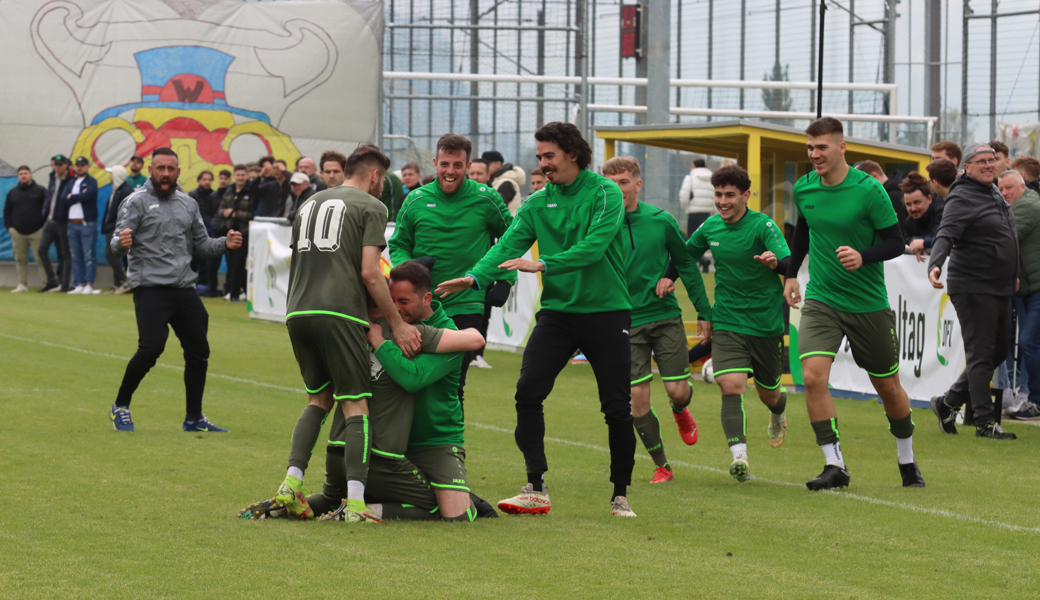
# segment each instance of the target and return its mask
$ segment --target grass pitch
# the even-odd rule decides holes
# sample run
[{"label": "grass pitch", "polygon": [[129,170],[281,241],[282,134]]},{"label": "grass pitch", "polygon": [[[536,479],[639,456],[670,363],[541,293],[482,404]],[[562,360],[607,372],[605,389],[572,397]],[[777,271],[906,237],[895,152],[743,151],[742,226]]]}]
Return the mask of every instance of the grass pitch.
[{"label": "grass pitch", "polygon": [[[546,405],[552,512],[545,517],[505,517],[468,524],[402,523],[363,526],[340,523],[248,522],[233,518],[244,504],[272,496],[283,475],[292,430],[305,401],[285,326],[248,320],[244,305],[208,300],[212,354],[204,411],[229,434],[191,434],[180,431],[184,405],[180,348],[172,334],[159,365],[148,376],[132,402],[136,433],[115,432],[107,416],[125,367],[137,344],[131,297],[12,294],[0,289],[0,396],[6,417],[0,421],[0,472],[7,501],[0,515],[0,598],[256,598],[260,597],[361,598],[1036,598],[1040,525],[1037,497],[1040,428],[1006,423],[1020,438],[1013,442],[978,441],[966,427],[959,436],[941,436],[931,414],[917,410],[916,451],[928,488],[901,489],[892,437],[879,404],[837,399],[843,449],[853,480],[848,493],[809,493],[803,484],[824,466],[798,393],[789,397],[789,438],[780,450],[767,447],[767,410],[748,393],[749,447],[753,481],[740,486],[724,473],[730,458],[719,423],[718,388],[695,381],[693,411],[700,427],[700,443],[685,447],[670,419],[663,388],[655,379],[653,392],[677,481],[650,487],[652,464],[640,446],[630,499],[637,520],[610,517],[606,438],[590,367],[567,366]],[[522,458],[512,439],[514,390],[520,355],[488,351],[493,370],[472,369],[466,404],[468,472],[475,492],[493,502],[512,495],[525,483]],[[306,482],[318,489],[324,469],[321,443]]]}]

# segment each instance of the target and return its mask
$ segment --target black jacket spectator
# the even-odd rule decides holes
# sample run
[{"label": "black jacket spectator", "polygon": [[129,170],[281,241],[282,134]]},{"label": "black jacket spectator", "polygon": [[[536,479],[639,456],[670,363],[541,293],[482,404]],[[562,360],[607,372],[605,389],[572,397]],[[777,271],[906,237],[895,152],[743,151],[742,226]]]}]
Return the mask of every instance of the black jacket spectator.
[{"label": "black jacket spectator", "polygon": [[[240,191],[234,186],[229,187],[218,208],[218,212],[214,216],[212,220],[212,235],[222,235],[230,229],[241,232],[244,236],[248,234],[249,223],[254,217],[255,204],[250,193],[253,188],[247,183]],[[225,218],[222,212],[226,209],[233,209],[230,217]]]},{"label": "black jacket spectator", "polygon": [[950,256],[947,272],[948,291],[950,295],[961,293],[985,294],[1011,297],[1014,293],[1019,251],[1015,220],[1010,208],[995,185],[984,185],[962,174],[952,184],[944,208],[943,216],[933,246],[927,271],[940,266]]},{"label": "black jacket spectator", "polygon": [[208,190],[198,187],[188,194],[198,204],[201,217],[209,230],[214,217],[217,214],[221,198],[219,190],[208,189]]},{"label": "black jacket spectator", "polygon": [[293,196],[289,199],[289,204],[291,204],[291,208],[287,208],[285,217],[291,222],[295,220],[296,215],[301,205],[311,196],[316,193],[312,187],[306,187],[299,197]]},{"label": "black jacket spectator", "polygon": [[883,188],[888,194],[898,218],[902,222],[909,216],[903,200],[903,193],[898,184],[906,177],[898,171],[883,184]]},{"label": "black jacket spectator", "polygon": [[19,184],[8,192],[3,212],[4,229],[14,229],[22,235],[27,235],[37,232],[42,228],[46,221],[44,210],[47,189],[31,180],[28,184]]},{"label": "black jacket spectator", "polygon": [[52,171],[49,176],[49,181],[43,212],[45,217],[51,214],[51,210],[52,198],[54,206],[53,210],[54,214],[52,220],[59,222],[63,222],[67,220],[67,208],[65,211],[66,219],[60,219],[61,200],[68,193],[64,191],[69,182],[74,180],[74,176],[71,172],[65,177],[57,181],[56,173]]},{"label": "black jacket spectator", "polygon": [[905,242],[918,238],[923,239],[925,249],[931,249],[934,243],[935,236],[938,231],[944,211],[945,201],[934,194],[930,206],[920,219],[915,219],[909,214],[900,222]]},{"label": "black jacket spectator", "polygon": [[110,234],[114,232],[119,213],[119,209],[125,199],[131,195],[135,190],[126,180],[116,190],[106,207],[101,224],[101,230],[103,234]]},{"label": "black jacket spectator", "polygon": [[255,210],[256,216],[265,217],[284,217],[286,210],[286,200],[291,193],[291,187],[288,175],[280,185],[275,178],[268,178],[261,181],[261,177],[255,179],[246,186],[251,186],[258,199],[258,205]]}]

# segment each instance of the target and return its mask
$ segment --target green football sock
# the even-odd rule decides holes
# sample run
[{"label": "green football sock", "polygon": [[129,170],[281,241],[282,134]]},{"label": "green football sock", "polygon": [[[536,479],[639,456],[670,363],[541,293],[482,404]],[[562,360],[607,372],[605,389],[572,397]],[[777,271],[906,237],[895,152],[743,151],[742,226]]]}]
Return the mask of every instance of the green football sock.
[{"label": "green football sock", "polygon": [[301,414],[296,424],[293,432],[288,464],[289,467],[296,467],[305,472],[307,468],[314,448],[318,440],[322,426],[328,413],[316,405],[308,405]]},{"label": "green football sock", "polygon": [[723,431],[726,437],[727,444],[730,446],[737,444],[746,444],[746,414],[744,408],[743,395],[731,394],[722,396],[721,417]]},{"label": "green football sock", "polygon": [[786,410],[787,396],[787,389],[781,386],[780,391],[781,391],[779,400],[777,402],[774,406],[768,407],[771,413],[778,415],[782,414]]},{"label": "green football sock", "polygon": [[634,418],[634,422],[635,428],[646,449],[655,463],[657,467],[665,466],[667,461],[663,447],[660,424],[655,411],[652,407],[651,410],[642,416]]},{"label": "green football sock", "polygon": [[829,444],[834,444],[838,442],[840,437],[837,426],[837,419],[833,418],[814,422],[811,422],[811,426],[816,436],[817,445],[823,446]]},{"label": "green football sock", "polygon": [[370,439],[369,419],[367,415],[356,415],[346,419],[345,452],[346,478],[348,482],[355,481],[365,484],[367,480],[371,448]]},{"label": "green football sock", "polygon": [[890,425],[890,432],[898,439],[903,439],[910,438],[913,434],[915,426],[912,420],[912,412],[905,417],[900,419],[888,418]]}]

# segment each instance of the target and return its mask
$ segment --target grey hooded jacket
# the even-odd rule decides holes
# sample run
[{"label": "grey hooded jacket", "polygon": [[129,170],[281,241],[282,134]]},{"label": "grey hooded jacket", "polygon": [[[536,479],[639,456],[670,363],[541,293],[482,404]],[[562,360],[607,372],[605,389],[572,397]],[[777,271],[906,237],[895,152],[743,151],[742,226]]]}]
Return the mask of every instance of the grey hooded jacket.
[{"label": "grey hooded jacket", "polygon": [[226,237],[210,238],[201,217],[197,202],[179,189],[167,198],[161,199],[156,195],[151,179],[126,199],[119,208],[119,215],[115,230],[116,234],[127,228],[132,230],[133,243],[129,249],[120,246],[118,234],[109,242],[112,249],[118,255],[128,255],[127,280],[132,288],[152,286],[190,287],[195,284],[198,275],[189,267],[193,257],[215,257],[227,252]]},{"label": "grey hooded jacket", "polygon": [[940,224],[932,248],[927,269],[929,273],[935,267],[942,267],[949,254],[948,281],[948,294],[973,293],[1001,296],[1012,296],[1015,292],[1016,273],[1019,261],[1019,251],[1015,217],[995,185],[984,185],[962,174],[951,185]]}]

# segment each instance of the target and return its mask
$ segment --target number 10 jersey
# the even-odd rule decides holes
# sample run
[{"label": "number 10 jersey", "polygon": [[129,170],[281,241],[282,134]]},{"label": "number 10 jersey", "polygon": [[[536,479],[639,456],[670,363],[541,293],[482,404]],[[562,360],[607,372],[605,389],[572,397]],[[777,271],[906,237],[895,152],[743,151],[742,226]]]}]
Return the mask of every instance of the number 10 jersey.
[{"label": "number 10 jersey", "polygon": [[388,216],[386,207],[377,199],[356,188],[341,186],[319,192],[310,197],[300,208],[293,224],[289,287],[287,295],[287,319],[311,316],[338,317],[368,327],[368,317],[365,285],[361,275],[362,251],[363,246],[376,246],[381,250],[386,246],[385,231]]}]

